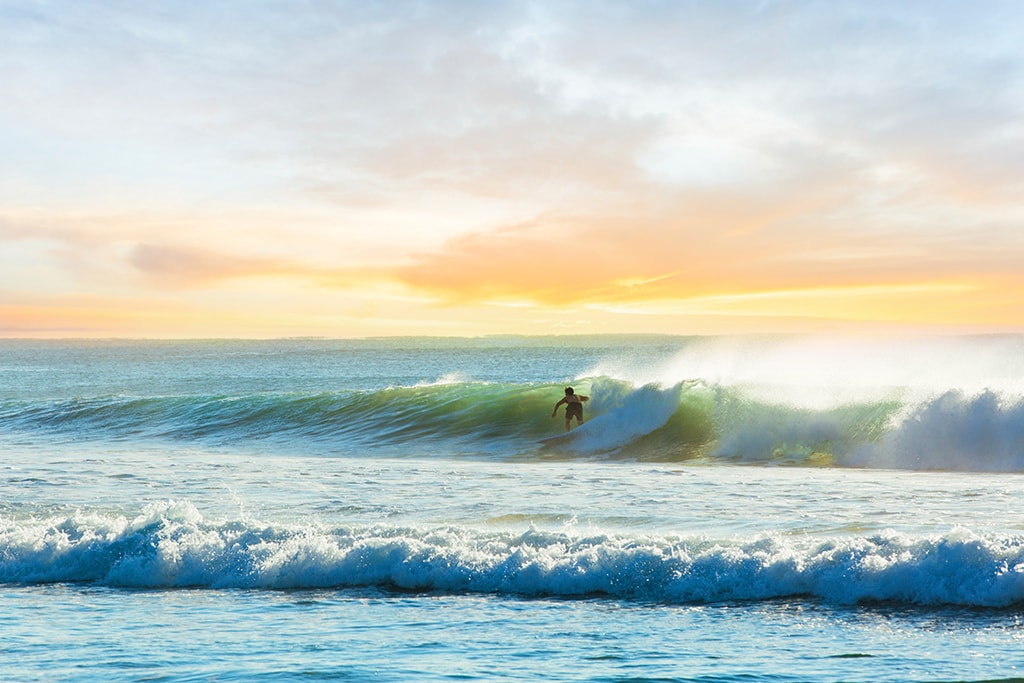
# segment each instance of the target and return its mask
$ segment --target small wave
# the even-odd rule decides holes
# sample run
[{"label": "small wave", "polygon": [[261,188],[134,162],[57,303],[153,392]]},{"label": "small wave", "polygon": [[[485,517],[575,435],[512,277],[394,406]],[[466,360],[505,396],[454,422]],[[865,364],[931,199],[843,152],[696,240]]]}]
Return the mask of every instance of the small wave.
[{"label": "small wave", "polygon": [[963,530],[921,539],[893,533],[864,537],[806,540],[768,536],[728,540],[678,536],[586,534],[541,531],[503,532],[454,527],[423,528],[377,527],[328,528],[316,525],[285,525],[248,521],[208,522],[191,504],[168,502],[151,506],[135,518],[86,512],[63,518],[0,521],[0,582],[12,584],[83,582],[104,586],[136,588],[229,588],[270,589],[379,587],[441,593],[462,592],[569,598],[602,595],[623,599],[680,604],[808,596],[836,604],[887,602],[932,606],[1004,607],[1024,603],[1024,536],[978,536]]}]

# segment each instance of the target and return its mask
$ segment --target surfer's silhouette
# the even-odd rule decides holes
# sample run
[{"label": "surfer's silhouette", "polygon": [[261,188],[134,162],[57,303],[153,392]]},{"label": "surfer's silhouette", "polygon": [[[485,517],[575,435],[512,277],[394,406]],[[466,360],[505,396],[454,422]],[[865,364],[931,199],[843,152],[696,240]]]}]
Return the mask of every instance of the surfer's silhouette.
[{"label": "surfer's silhouette", "polygon": [[575,394],[573,387],[565,387],[565,397],[558,401],[555,405],[552,414],[552,418],[556,417],[559,406],[566,404],[565,419],[565,428],[567,432],[571,429],[571,419],[575,417],[578,425],[583,424],[583,402],[588,401],[590,397]]}]

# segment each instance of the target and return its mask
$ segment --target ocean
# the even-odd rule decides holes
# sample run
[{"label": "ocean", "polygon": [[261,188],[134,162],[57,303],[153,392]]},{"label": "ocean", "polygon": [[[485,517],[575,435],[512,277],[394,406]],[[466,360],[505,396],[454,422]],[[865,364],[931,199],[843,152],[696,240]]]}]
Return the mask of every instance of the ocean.
[{"label": "ocean", "polygon": [[[1024,336],[878,337],[717,337],[627,336],[147,341],[1,340],[0,356],[0,681],[729,681],[1024,681]],[[587,397],[584,424],[566,433],[562,412],[551,415],[566,386]]]}]

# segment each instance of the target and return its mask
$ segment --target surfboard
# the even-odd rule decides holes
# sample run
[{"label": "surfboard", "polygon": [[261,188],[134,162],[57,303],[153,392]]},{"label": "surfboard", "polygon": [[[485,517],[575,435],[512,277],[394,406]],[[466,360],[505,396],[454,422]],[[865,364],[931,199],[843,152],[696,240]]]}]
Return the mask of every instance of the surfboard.
[{"label": "surfboard", "polygon": [[544,438],[539,440],[538,443],[547,445],[567,443],[576,440],[580,432],[590,422],[586,422],[575,427],[571,430],[549,437]]}]

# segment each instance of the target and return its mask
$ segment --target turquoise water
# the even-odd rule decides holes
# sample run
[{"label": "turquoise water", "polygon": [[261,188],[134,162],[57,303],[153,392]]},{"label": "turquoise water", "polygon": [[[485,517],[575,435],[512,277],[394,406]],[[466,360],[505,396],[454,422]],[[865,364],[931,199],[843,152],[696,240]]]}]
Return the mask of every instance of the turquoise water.
[{"label": "turquoise water", "polygon": [[[1024,364],[1020,337],[916,339],[897,345],[868,340],[635,337],[543,338],[145,342],[0,341],[0,678],[13,681],[440,680],[707,681],[983,681],[1023,679],[1024,599]],[[550,411],[568,383],[589,396],[586,425],[550,443],[565,427]]]}]

